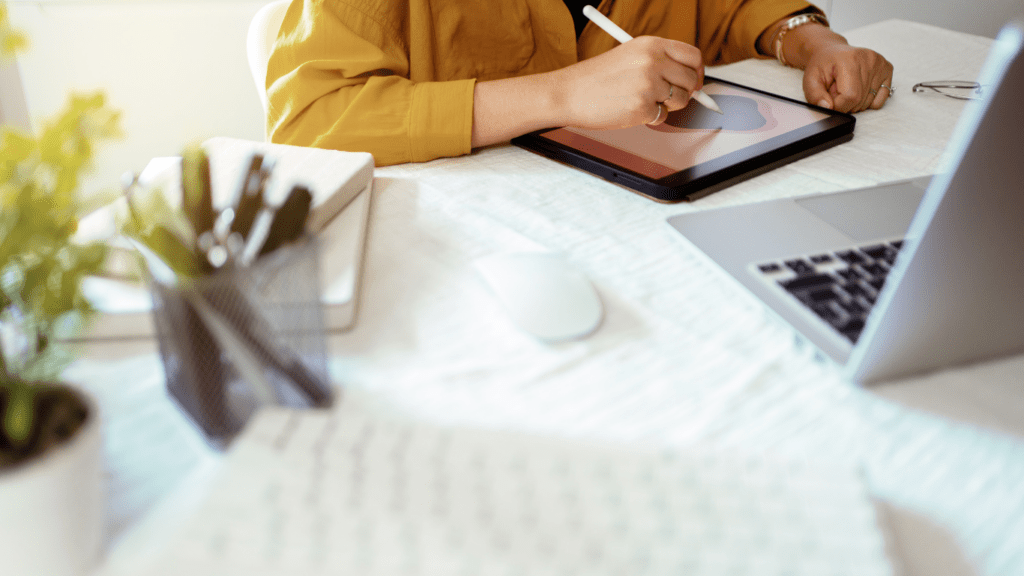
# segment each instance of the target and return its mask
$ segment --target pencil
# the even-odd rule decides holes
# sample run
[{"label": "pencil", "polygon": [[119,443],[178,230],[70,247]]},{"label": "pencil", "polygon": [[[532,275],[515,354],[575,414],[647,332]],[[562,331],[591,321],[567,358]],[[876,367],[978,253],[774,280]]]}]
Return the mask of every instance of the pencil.
[{"label": "pencil", "polygon": [[[595,24],[621,43],[624,43],[632,40],[632,36],[602,14],[592,6],[588,5],[583,8],[583,13]],[[696,90],[692,95],[693,99],[707,108],[720,114],[725,114],[712,98],[701,90]]]}]

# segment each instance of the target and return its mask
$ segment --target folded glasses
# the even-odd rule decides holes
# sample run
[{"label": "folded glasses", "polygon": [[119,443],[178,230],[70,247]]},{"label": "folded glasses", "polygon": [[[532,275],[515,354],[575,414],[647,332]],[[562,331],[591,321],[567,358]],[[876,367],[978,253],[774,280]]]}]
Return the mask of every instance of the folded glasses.
[{"label": "folded glasses", "polygon": [[941,94],[950,98],[961,100],[977,100],[981,98],[983,88],[982,85],[976,82],[958,81],[932,81],[915,84],[912,88],[914,93],[933,92]]}]

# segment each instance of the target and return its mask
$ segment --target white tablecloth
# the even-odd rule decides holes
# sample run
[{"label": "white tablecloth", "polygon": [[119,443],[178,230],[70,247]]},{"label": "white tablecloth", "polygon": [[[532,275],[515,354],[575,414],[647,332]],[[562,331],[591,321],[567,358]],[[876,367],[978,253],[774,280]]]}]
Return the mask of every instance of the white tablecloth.
[{"label": "white tablecloth", "polygon": [[[350,401],[413,418],[613,441],[676,446],[698,445],[846,460],[858,464],[873,496],[949,530],[979,575],[1024,575],[1024,356],[859,390],[840,379],[838,368],[820,358],[741,287],[706,261],[664,222],[674,214],[791,195],[832,191],[934,173],[941,168],[943,149],[963,104],[940,96],[911,94],[910,85],[923,80],[976,78],[990,40],[911,23],[892,21],[849,32],[850,43],[873,47],[894,62],[896,94],[882,110],[859,113],[853,141],[688,204],[660,205],[619,187],[510,146],[492,147],[467,157],[378,169],[359,313],[355,330],[331,337],[332,373]],[[603,325],[590,339],[553,346],[540,343],[514,327],[471,267],[473,259],[499,251],[542,250],[561,252],[594,282],[607,309]],[[125,430],[110,424],[114,493],[114,533],[131,524],[155,499],[142,486],[165,490],[155,472],[123,469],[144,467],[141,448],[124,441]],[[749,61],[707,71],[713,75],[801,99],[800,73],[769,61]],[[153,355],[117,361],[83,361],[71,371],[83,382],[136,369],[157,384],[139,397],[159,402],[160,371]],[[175,431],[154,458],[178,472],[160,475],[166,485],[207,456],[188,433]],[[125,402],[121,392],[102,392],[109,402]]]}]

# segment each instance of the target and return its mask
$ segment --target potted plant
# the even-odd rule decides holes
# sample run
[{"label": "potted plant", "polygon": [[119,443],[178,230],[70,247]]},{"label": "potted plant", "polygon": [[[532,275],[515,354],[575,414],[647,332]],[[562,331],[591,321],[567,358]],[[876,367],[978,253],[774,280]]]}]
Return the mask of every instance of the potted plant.
[{"label": "potted plant", "polygon": [[[92,311],[81,291],[82,278],[100,272],[107,250],[102,243],[79,244],[72,240],[80,217],[107,199],[85,197],[79,190],[79,177],[91,160],[95,141],[118,135],[118,115],[107,108],[102,94],[72,97],[66,108],[35,137],[22,131],[0,126],[0,376],[0,571],[7,576],[81,574],[97,561],[102,542],[103,492],[99,416],[96,406],[86,395],[58,380],[63,369],[73,357],[61,340],[81,329]],[[9,27],[5,7],[0,3],[0,58],[9,57],[25,43],[23,38]]]}]

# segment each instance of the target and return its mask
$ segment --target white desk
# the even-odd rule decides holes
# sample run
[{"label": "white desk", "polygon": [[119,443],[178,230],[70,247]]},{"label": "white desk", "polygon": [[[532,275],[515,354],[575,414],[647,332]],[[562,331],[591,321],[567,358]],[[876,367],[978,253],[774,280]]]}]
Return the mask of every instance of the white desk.
[{"label": "white desk", "polygon": [[[664,218],[677,213],[791,195],[843,189],[934,173],[963,104],[949,98],[912,94],[909,87],[922,80],[976,78],[990,40],[894,20],[849,32],[850,42],[879,50],[895,64],[897,93],[883,110],[860,113],[853,141],[689,204],[660,205],[593,177],[508,146],[495,147],[467,157],[378,169],[358,327],[332,337],[332,373],[348,394],[345,401],[421,419],[644,444],[724,446],[743,451],[837,457],[859,463],[873,495],[895,508],[896,544],[910,574],[961,574],[962,563],[940,534],[950,532],[978,574],[1024,574],[1024,356],[865,390],[841,382],[837,368],[819,359],[738,285],[707,263],[669,228]],[[178,478],[209,458],[192,432],[184,428],[160,392],[160,367],[151,353],[119,360],[84,361],[70,373],[99,391],[110,417],[112,535],[121,535]],[[556,346],[542,345],[511,326],[470,266],[474,258],[495,252],[530,249],[561,251],[595,282],[606,305],[606,322],[589,340]],[[802,99],[800,73],[767,61],[749,61],[708,71],[712,75]],[[165,424],[165,429],[126,440],[132,402],[148,406]],[[107,382],[131,380],[135,387],[124,389]],[[146,448],[146,440],[166,439],[161,446]]]}]

